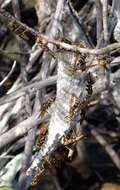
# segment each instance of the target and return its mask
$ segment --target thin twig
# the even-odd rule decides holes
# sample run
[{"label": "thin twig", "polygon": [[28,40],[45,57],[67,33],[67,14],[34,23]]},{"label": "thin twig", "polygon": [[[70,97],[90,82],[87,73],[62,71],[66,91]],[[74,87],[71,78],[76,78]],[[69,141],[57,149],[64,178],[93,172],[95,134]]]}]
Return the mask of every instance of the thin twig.
[{"label": "thin twig", "polygon": [[28,51],[29,52],[25,52],[19,51],[21,52],[17,51],[9,51],[0,49],[0,54],[7,55],[11,54],[9,55],[13,54],[18,55],[29,55],[30,52]]},{"label": "thin twig", "polygon": [[99,43],[99,39],[100,39],[103,27],[102,16],[102,8],[101,1],[100,0],[96,0],[95,3],[96,7],[96,11],[97,25],[97,45]]},{"label": "thin twig", "polygon": [[104,0],[102,1],[103,7],[102,5],[103,9],[103,27],[104,41],[105,45],[107,45],[109,41],[108,28],[108,0]]},{"label": "thin twig", "polygon": [[[21,68],[21,77],[24,87],[27,83],[27,74],[26,67],[28,60],[28,56],[24,55],[22,57],[21,55],[21,60],[20,64]],[[18,0],[12,0],[12,6],[15,17],[19,20],[21,20],[21,18],[19,4]],[[26,107],[26,111],[27,111],[30,116],[32,112],[30,97],[30,92],[28,91],[26,91],[26,101],[25,103]],[[26,49],[27,46],[25,42],[20,38],[17,35],[16,38],[18,42],[20,49],[22,52],[27,51],[27,47]]]},{"label": "thin twig", "polygon": [[12,155],[0,155],[0,159],[2,159],[5,158],[3,159],[8,158],[14,158],[14,156]]},{"label": "thin twig", "polygon": [[7,81],[14,71],[16,66],[16,62],[15,60],[10,71],[7,75],[0,83],[0,87],[3,86],[6,81]]},{"label": "thin twig", "polygon": [[[103,9],[103,30],[104,42],[104,46],[108,45],[109,44],[109,40],[108,25],[108,0],[103,0],[102,3],[103,7],[102,5]],[[105,84],[108,89],[109,89],[110,83],[110,65],[107,65],[107,69],[105,70],[106,80],[106,84]]]},{"label": "thin twig", "polygon": [[[21,122],[21,123],[14,127],[4,134],[0,136],[0,150],[7,145],[13,142],[24,135],[32,128],[38,124],[40,123],[39,115],[34,115],[25,120]],[[7,140],[4,140],[5,139]]]},{"label": "thin twig", "polygon": [[[50,27],[49,31],[46,31],[46,35],[49,36],[47,37],[54,40],[55,39],[58,37],[58,30],[60,26],[60,22],[62,18],[63,8],[64,8],[65,0],[59,0],[57,3],[55,12],[53,18],[50,23],[49,26]],[[42,59],[43,59],[43,62],[41,70],[41,78],[45,79],[47,76],[49,72],[49,70],[51,63],[52,59],[51,61],[51,56],[47,53],[49,52],[45,52]],[[49,49],[52,51],[55,47],[54,48],[53,44],[48,44]]]},{"label": "thin twig", "polygon": [[98,133],[98,131],[93,128],[91,128],[91,133],[94,137],[104,148],[108,154],[111,158],[114,163],[119,170],[120,168],[120,159],[118,155],[115,151],[106,141],[103,137],[103,136]]},{"label": "thin twig", "polygon": [[61,188],[58,180],[56,176],[52,176],[52,180],[56,188],[56,190],[62,190],[62,188]]},{"label": "thin twig", "polygon": [[36,82],[29,84],[24,87],[14,91],[14,92],[11,93],[1,98],[0,99],[0,105],[2,105],[15,100],[20,97],[24,95],[25,95],[25,91],[28,90],[34,89],[33,90],[35,94],[35,92],[36,90],[41,89],[47,86],[49,86],[55,84],[56,84],[57,76],[52,76],[54,77],[50,77],[47,79],[42,81]]},{"label": "thin twig", "polygon": [[[43,43],[50,43],[56,45],[58,48],[63,49],[67,51],[78,52],[88,54],[98,55],[110,53],[115,50],[118,51],[118,48],[120,48],[120,43],[114,43],[103,48],[97,49],[81,48],[78,44],[77,46],[74,42],[72,45],[68,43],[62,42],[58,40],[55,40],[51,39],[48,37],[36,31],[24,24],[19,21],[16,20],[17,23],[24,28],[29,32],[35,37],[37,36],[41,40],[43,40]],[[7,12],[2,9],[0,9],[0,16],[5,19],[5,22],[9,22],[12,18],[13,21],[16,19]],[[41,47],[41,44],[40,45]]]},{"label": "thin twig", "polygon": [[88,39],[86,35],[85,36],[85,32],[79,20],[78,14],[77,13],[72,5],[71,1],[69,0],[67,0],[67,2],[70,12],[76,23],[78,28],[79,28],[79,30],[81,34],[81,39],[82,37],[81,42],[83,40],[85,44],[87,47],[91,47],[91,44],[90,44]]}]

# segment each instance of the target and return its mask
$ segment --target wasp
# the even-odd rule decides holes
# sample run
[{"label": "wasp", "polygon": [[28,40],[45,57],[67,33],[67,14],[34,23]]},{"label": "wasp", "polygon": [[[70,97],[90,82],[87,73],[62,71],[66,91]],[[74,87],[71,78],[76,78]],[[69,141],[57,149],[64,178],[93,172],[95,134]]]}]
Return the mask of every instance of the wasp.
[{"label": "wasp", "polygon": [[80,102],[78,109],[78,112],[80,112],[81,119],[80,120],[80,125],[82,123],[85,117],[86,111],[87,110],[89,106],[88,107],[90,100],[86,98],[84,100]]},{"label": "wasp", "polygon": [[[77,53],[76,59],[76,63],[77,69],[83,72],[86,70],[86,56],[88,55],[81,53]],[[85,48],[85,44],[81,43],[80,44],[79,46],[82,48]]]},{"label": "wasp", "polygon": [[53,158],[53,155],[51,159],[47,156],[48,155],[44,156],[43,161],[44,168],[43,169],[39,169],[38,167],[38,170],[31,183],[31,186],[33,186],[37,185],[39,181],[43,179],[43,177],[49,175],[49,173],[53,175],[55,175],[55,171],[56,173],[54,166],[55,165],[56,167],[56,162],[58,159],[60,165],[61,159],[62,161],[61,155],[57,155],[56,157],[56,153]]},{"label": "wasp", "polygon": [[68,138],[65,136],[63,136],[60,142],[62,143],[60,144],[63,144],[65,146],[73,144],[77,142],[83,138],[85,136],[83,135],[72,135],[72,137]]},{"label": "wasp", "polygon": [[58,57],[54,54],[56,53],[52,51],[47,45],[47,41],[46,40],[41,38],[40,36],[36,35],[36,42],[44,51],[49,52],[49,54],[55,59]]},{"label": "wasp", "polygon": [[25,35],[27,31],[27,28],[23,27],[23,25],[21,25],[15,20],[11,22],[8,24],[9,29],[15,33],[17,35],[24,39],[28,40],[28,37]]},{"label": "wasp", "polygon": [[28,33],[33,34],[31,35],[35,37],[35,34],[38,32],[36,32],[31,28],[29,27],[25,24],[24,24],[11,15],[3,9],[0,9],[0,14],[6,19],[8,27],[9,27],[9,29],[17,35],[26,40],[28,40],[28,39],[27,35],[24,34]]},{"label": "wasp", "polygon": [[66,122],[71,122],[72,121],[74,117],[77,112],[77,109],[79,105],[79,103],[78,99],[74,96],[70,96],[70,100],[72,104],[70,110],[68,114],[65,118]]},{"label": "wasp", "polygon": [[46,174],[45,170],[43,168],[42,170],[38,169],[38,171],[36,175],[34,177],[31,183],[31,187],[32,186],[38,185],[37,184]]},{"label": "wasp", "polygon": [[92,95],[93,91],[93,85],[95,82],[95,81],[91,73],[89,72],[87,75],[87,81],[86,86],[86,90],[88,94],[87,93],[87,97],[90,97]]},{"label": "wasp", "polygon": [[77,57],[76,65],[77,69],[82,71],[82,72],[86,70],[86,63],[85,58],[86,60],[86,55],[81,53],[79,53]]},{"label": "wasp", "polygon": [[104,56],[98,58],[98,64],[103,67],[103,68],[107,70],[108,68],[109,62],[110,64],[110,56],[109,58],[106,54],[106,56],[102,57]]},{"label": "wasp", "polygon": [[76,65],[75,64],[71,64],[71,66],[70,64],[67,70],[67,74],[72,77],[75,76],[77,69]]},{"label": "wasp", "polygon": [[26,35],[30,34],[30,37],[32,34],[32,38],[33,36],[36,40],[38,44],[39,45],[46,51],[48,51],[51,55],[53,57],[56,59],[55,53],[47,46],[47,42],[46,40],[41,38],[38,32],[37,32],[31,28],[27,26],[28,25],[22,23],[16,19],[3,9],[1,9],[0,11],[0,15],[2,12],[2,16],[3,16],[8,19],[8,26],[10,30],[20,37],[26,40],[29,40],[29,37]]},{"label": "wasp", "polygon": [[79,135],[73,134],[73,131],[72,134],[70,132],[70,136],[68,135],[62,137],[60,141],[61,144],[65,146],[68,150],[68,157],[70,160],[73,156],[74,152],[75,144],[79,141],[85,136],[81,134],[82,135]]},{"label": "wasp", "polygon": [[39,167],[37,173],[34,177],[31,183],[31,187],[32,186],[38,185],[36,184],[41,180],[42,180],[43,177],[47,175],[47,174],[46,170],[48,169],[50,170],[54,167],[53,166],[51,162],[52,161],[48,159],[50,158],[46,155],[45,157],[44,155],[43,162],[44,168],[40,169]]},{"label": "wasp", "polygon": [[40,116],[42,119],[45,113],[46,113],[48,109],[55,100],[55,96],[50,97],[47,101],[48,102],[43,103],[40,115]]},{"label": "wasp", "polygon": [[76,55],[76,57],[75,62],[68,67],[68,73],[70,76],[74,76],[75,75],[77,71],[81,70],[82,72],[86,70],[86,61],[85,63],[86,55],[84,54],[80,53]]},{"label": "wasp", "polygon": [[35,146],[36,150],[39,150],[41,146],[45,140],[45,137],[48,130],[48,126],[47,125],[43,123],[41,127],[40,126],[39,134],[36,139]]},{"label": "wasp", "polygon": [[65,118],[66,122],[68,123],[72,121],[74,117],[75,113],[71,110]]},{"label": "wasp", "polygon": [[90,98],[93,93],[93,85],[95,82],[95,80],[93,76],[90,72],[88,72],[86,82],[86,88],[87,94],[84,101],[81,102],[80,106],[80,110],[81,114],[80,112],[81,118],[80,123],[82,123],[85,117],[86,112],[87,110],[90,106]]},{"label": "wasp", "polygon": [[73,100],[70,110],[68,114],[65,118],[66,122],[71,122],[74,118],[74,117],[79,111],[84,109],[88,107],[89,100],[85,99],[84,100],[80,102],[79,99],[78,99],[74,96],[69,98],[71,99],[69,100]]},{"label": "wasp", "polygon": [[[68,73],[70,76],[74,76],[75,75],[77,71],[81,70],[82,72],[86,70],[86,59],[85,61],[86,57],[86,54],[78,53],[75,55],[75,60],[73,64],[71,64],[68,68]],[[79,46],[83,48],[85,47],[85,44],[84,46],[81,42]]]}]

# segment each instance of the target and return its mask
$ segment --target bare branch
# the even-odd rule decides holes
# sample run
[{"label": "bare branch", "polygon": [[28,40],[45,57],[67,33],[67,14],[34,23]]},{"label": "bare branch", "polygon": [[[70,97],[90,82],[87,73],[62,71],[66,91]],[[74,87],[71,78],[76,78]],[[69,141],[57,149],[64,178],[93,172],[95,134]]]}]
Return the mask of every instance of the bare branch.
[{"label": "bare branch", "polygon": [[[11,143],[17,139],[21,137],[29,131],[27,130],[29,130],[40,123],[40,119],[39,121],[38,116],[35,116],[33,115],[16,126],[14,127],[4,134],[0,136],[0,149],[1,149],[10,143]],[[7,140],[4,140],[5,139]]]},{"label": "bare branch", "polygon": [[[0,9],[0,15],[3,19],[4,17],[5,22],[7,22],[7,23],[12,20],[16,22],[16,24],[20,25],[26,32],[30,32],[33,36],[33,37],[37,37],[38,40],[38,37],[43,44],[48,43],[54,44],[55,45],[61,49],[63,49],[67,51],[78,52],[88,54],[92,54],[97,55],[106,54],[112,52],[114,50],[118,51],[118,48],[120,48],[120,43],[114,43],[105,47],[105,48],[98,49],[94,49],[82,48],[78,45],[74,44],[72,45],[68,43],[63,42],[56,40],[51,39],[48,37],[32,29],[19,21],[15,20],[16,19],[7,12],[2,9]],[[41,47],[41,44],[40,45]]]},{"label": "bare branch", "polygon": [[17,90],[16,90],[8,95],[4,96],[5,97],[0,98],[0,105],[2,105],[15,100],[20,97],[24,95],[25,95],[25,91],[28,90],[32,89],[33,87],[33,92],[34,92],[39,89],[41,89],[47,86],[49,86],[55,84],[56,84],[57,77],[55,76],[51,77],[49,77],[49,78],[43,81],[36,82],[29,84],[24,87]]},{"label": "bare branch", "polygon": [[0,82],[0,87],[7,81],[14,71],[16,66],[16,62],[15,60],[10,71],[6,77]]},{"label": "bare branch", "polygon": [[114,163],[119,170],[120,168],[120,159],[116,152],[114,150],[105,140],[102,136],[102,135],[99,134],[98,131],[96,131],[93,127],[91,130],[91,133],[94,137],[104,148],[108,154],[111,158]]},{"label": "bare branch", "polygon": [[108,44],[109,40],[108,33],[108,0],[104,0],[102,1],[103,7],[102,5],[103,9],[103,26],[104,40],[105,44]]},{"label": "bare branch", "polygon": [[101,37],[101,35],[103,27],[102,14],[102,8],[101,1],[100,0],[96,0],[95,3],[96,7],[96,11],[97,23],[97,46],[99,42],[99,40]]}]

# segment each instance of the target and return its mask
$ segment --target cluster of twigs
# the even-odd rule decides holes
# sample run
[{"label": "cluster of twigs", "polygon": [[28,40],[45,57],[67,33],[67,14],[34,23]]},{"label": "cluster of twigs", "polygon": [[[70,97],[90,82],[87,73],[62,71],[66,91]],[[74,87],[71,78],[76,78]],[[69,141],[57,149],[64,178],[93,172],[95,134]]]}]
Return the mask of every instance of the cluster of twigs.
[{"label": "cluster of twigs", "polygon": [[[119,64],[120,59],[119,57],[120,41],[115,41],[114,34],[116,24],[119,20],[119,10],[116,4],[120,4],[117,0],[110,1],[106,0],[92,0],[84,1],[81,5],[79,1],[61,0],[57,1],[49,0],[44,1],[40,0],[32,1],[32,8],[35,12],[30,13],[36,15],[38,20],[36,29],[31,28],[22,22],[22,2],[17,0],[6,1],[0,1],[0,15],[1,27],[0,31],[1,45],[0,53],[1,57],[0,75],[1,79],[0,86],[1,90],[0,107],[0,187],[11,187],[19,171],[19,177],[17,177],[17,189],[22,190],[29,188],[30,185],[36,185],[42,177],[46,175],[46,170],[50,170],[54,176],[52,179],[57,189],[61,189],[53,169],[55,164],[59,158],[55,156],[57,149],[60,150],[61,146],[65,146],[68,151],[67,157],[72,160],[73,152],[72,148],[76,149],[79,160],[79,164],[85,163],[86,170],[79,165],[84,176],[89,169],[86,163],[88,159],[85,149],[83,130],[88,128],[89,132],[100,145],[102,145],[118,170],[120,169],[120,158],[118,154],[108,142],[104,134],[105,133],[114,139],[116,135],[119,140],[119,136],[116,132],[100,131],[101,125],[106,129],[103,121],[96,127],[89,119],[98,107],[107,106],[112,109],[106,109],[109,118],[110,112],[114,113],[114,118],[119,126],[120,105],[119,92],[120,75]],[[10,42],[16,45],[12,50],[8,50]],[[25,3],[29,8],[29,2]],[[53,161],[54,157],[55,163]]]}]

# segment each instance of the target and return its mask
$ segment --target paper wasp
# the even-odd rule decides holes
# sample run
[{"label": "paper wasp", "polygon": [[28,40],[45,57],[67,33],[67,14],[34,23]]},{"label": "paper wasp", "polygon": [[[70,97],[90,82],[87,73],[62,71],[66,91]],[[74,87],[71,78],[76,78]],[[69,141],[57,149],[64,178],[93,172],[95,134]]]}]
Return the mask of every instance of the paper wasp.
[{"label": "paper wasp", "polygon": [[71,122],[74,118],[77,113],[81,110],[86,109],[84,108],[88,107],[89,100],[85,99],[84,100],[80,102],[79,99],[78,99],[73,96],[74,102],[70,109],[69,113],[68,114],[65,118],[66,123],[67,122]]},{"label": "paper wasp", "polygon": [[70,76],[74,76],[78,70],[81,70],[82,72],[85,71],[86,67],[86,63],[85,62],[86,56],[83,54],[80,53],[76,55],[76,58],[74,63],[70,65],[69,65],[68,69],[68,73]]},{"label": "paper wasp", "polygon": [[48,128],[47,124],[44,124],[43,122],[42,126],[40,126],[39,134],[38,135],[35,142],[35,147],[37,151],[38,151],[45,140],[46,134],[48,130]]},{"label": "paper wasp", "polygon": [[37,184],[46,174],[45,170],[43,168],[42,170],[38,169],[37,173],[32,180],[31,185],[32,186],[38,185]]},{"label": "paper wasp", "polygon": [[79,141],[85,136],[81,134],[79,135],[80,134],[77,135],[74,131],[70,131],[70,133],[65,136],[62,137],[60,141],[61,144],[65,146],[68,150],[68,157],[70,160],[73,156],[75,149],[74,151],[75,147],[75,144]]},{"label": "paper wasp", "polygon": [[[85,61],[86,57],[86,54],[81,53],[77,53],[76,52],[75,57],[74,63],[68,66],[68,73],[70,76],[74,76],[75,75],[77,71],[82,71],[82,72],[86,70],[86,59]],[[85,47],[85,45],[81,43],[78,45],[83,48]]]},{"label": "paper wasp", "polygon": [[26,40],[28,40],[29,33],[34,39],[36,35],[36,33],[33,29],[29,27],[25,24],[22,23],[18,20],[3,9],[0,9],[0,14],[4,19],[7,24],[9,29],[17,35],[22,38]]},{"label": "paper wasp", "polygon": [[3,9],[0,9],[0,14],[4,19],[7,24],[8,28],[17,35],[25,40],[29,40],[30,38],[30,37],[35,40],[37,44],[43,48],[43,50],[48,51],[52,56],[52,57],[56,58],[55,54],[47,45],[47,41],[40,36],[40,33],[31,28],[25,24],[24,24],[11,15]]},{"label": "paper wasp", "polygon": [[60,162],[60,158],[57,156],[56,158],[56,154],[50,158],[46,155],[45,157],[44,155],[43,162],[44,168],[42,169],[38,169],[38,170],[31,183],[31,186],[34,186],[38,184],[38,182],[42,180],[43,178],[44,177],[50,174],[50,175],[54,173],[55,173],[55,169],[54,165],[56,165],[57,158]]},{"label": "paper wasp", "polygon": [[76,63],[77,69],[82,71],[82,72],[86,70],[86,63],[85,58],[86,60],[86,55],[81,53],[79,53],[78,56],[77,62]]},{"label": "paper wasp", "polygon": [[107,70],[108,68],[108,66],[110,62],[110,56],[109,58],[106,54],[106,56],[100,56],[98,59],[98,64],[103,67],[103,68]]},{"label": "paper wasp", "polygon": [[91,73],[89,72],[88,72],[87,77],[86,81],[87,79],[86,85],[87,97],[90,97],[92,95],[93,91],[93,85],[95,82],[95,81]]},{"label": "paper wasp", "polygon": [[27,31],[27,28],[25,28],[21,25],[17,25],[19,24],[16,22],[16,20],[13,21],[8,24],[9,29],[15,33],[15,34],[24,39],[28,40],[28,37],[25,35]]},{"label": "paper wasp", "polygon": [[72,135],[72,137],[68,138],[65,136],[63,136],[60,142],[62,143],[60,144],[63,144],[65,146],[73,144],[77,142],[85,136],[83,135]]},{"label": "paper wasp", "polygon": [[38,184],[38,182],[42,180],[42,178],[46,176],[47,174],[46,170],[49,169],[51,169],[53,166],[47,155],[45,157],[44,155],[43,162],[43,168],[42,169],[38,168],[36,174],[32,180],[31,185],[32,186],[34,186]]},{"label": "paper wasp", "polygon": [[50,97],[45,103],[43,103],[40,115],[40,116],[42,119],[45,113],[46,113],[48,109],[55,100],[55,96]]},{"label": "paper wasp", "polygon": [[66,122],[71,122],[72,121],[74,117],[77,112],[78,107],[79,103],[78,99],[74,96],[71,95],[70,98],[69,102],[70,100],[70,110],[68,114],[65,118]]}]

